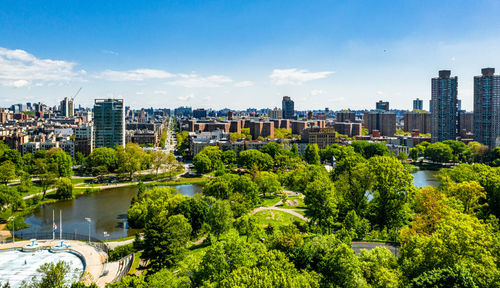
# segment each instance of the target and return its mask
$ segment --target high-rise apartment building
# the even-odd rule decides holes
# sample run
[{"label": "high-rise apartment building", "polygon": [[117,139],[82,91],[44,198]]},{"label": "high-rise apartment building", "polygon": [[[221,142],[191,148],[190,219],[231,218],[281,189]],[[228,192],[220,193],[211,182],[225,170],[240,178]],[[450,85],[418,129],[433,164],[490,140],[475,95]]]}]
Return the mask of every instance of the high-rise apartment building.
[{"label": "high-rise apartment building", "polygon": [[458,77],[450,77],[452,71],[448,70],[440,70],[438,78],[432,78],[431,101],[431,138],[432,142],[448,140],[456,140],[458,133],[458,103],[457,99],[458,89],[457,90],[458,82]]},{"label": "high-rise apartment building", "polygon": [[389,111],[389,102],[380,100],[376,104],[376,110],[378,110]]},{"label": "high-rise apartment building", "polygon": [[193,110],[193,117],[199,119],[207,118],[207,110],[206,110],[202,108],[198,109]]},{"label": "high-rise apartment building", "polygon": [[368,129],[369,133],[373,133],[373,130],[378,130],[382,136],[386,136],[391,137],[395,135],[396,131],[396,114],[394,113],[367,112],[366,112],[365,111],[363,118],[364,122],[364,126]]},{"label": "high-rise apartment building", "polygon": [[431,133],[431,113],[427,112],[421,111],[421,109],[416,109],[420,112],[415,111],[413,112],[406,112],[403,117],[404,121],[404,126],[403,130],[407,132],[411,132],[418,129],[420,133]]},{"label": "high-rise apartment building", "polygon": [[95,99],[95,102],[93,110],[94,118],[94,148],[105,147],[113,148],[117,145],[125,145],[125,120],[124,99]]},{"label": "high-rise apartment building", "polygon": [[92,152],[94,145],[94,131],[93,129],[94,127],[88,124],[84,124],[82,125],[74,128],[74,134],[75,138],[74,141],[74,147],[75,153],[78,152],[82,153],[83,155],[87,156]]},{"label": "high-rise apartment building", "polygon": [[492,68],[484,68],[482,71],[482,76],[478,76],[474,77],[474,140],[488,146],[492,149],[496,147],[500,146],[500,75],[494,75],[496,69]]},{"label": "high-rise apartment building", "polygon": [[65,97],[60,103],[61,116],[66,117],[72,117],[74,114],[74,105],[73,100],[68,98],[69,97]]},{"label": "high-rise apartment building", "polygon": [[414,100],[413,101],[413,110],[423,110],[423,100],[422,100],[418,98]]},{"label": "high-rise apartment building", "polygon": [[336,114],[336,122],[355,122],[356,118],[356,116],[355,112],[350,112],[352,111],[344,110],[346,111],[338,112]]},{"label": "high-rise apartment building", "polygon": [[268,115],[270,119],[282,119],[283,117],[283,111],[280,109],[275,107],[274,109],[270,110],[269,109]]},{"label": "high-rise apartment building", "polygon": [[294,101],[288,96],[284,96],[282,102],[282,108],[283,118],[286,119],[293,119],[295,113],[294,112]]}]

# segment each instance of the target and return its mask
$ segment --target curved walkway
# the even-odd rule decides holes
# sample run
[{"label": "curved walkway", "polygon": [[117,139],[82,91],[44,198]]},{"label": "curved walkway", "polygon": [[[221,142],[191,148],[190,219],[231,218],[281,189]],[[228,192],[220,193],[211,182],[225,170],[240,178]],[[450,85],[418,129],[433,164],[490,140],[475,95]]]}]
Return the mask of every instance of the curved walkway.
[{"label": "curved walkway", "polygon": [[270,206],[272,207],[259,207],[254,209],[250,214],[251,215],[252,215],[261,211],[270,210],[272,210],[284,212],[290,214],[299,218],[309,223],[310,219],[299,213],[291,209],[280,208],[275,206]]}]

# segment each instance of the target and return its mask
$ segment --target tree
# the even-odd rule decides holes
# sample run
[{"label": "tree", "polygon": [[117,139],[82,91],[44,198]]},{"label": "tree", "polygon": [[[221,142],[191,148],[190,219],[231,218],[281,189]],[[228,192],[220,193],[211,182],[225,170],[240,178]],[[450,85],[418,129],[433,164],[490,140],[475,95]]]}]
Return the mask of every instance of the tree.
[{"label": "tree", "polygon": [[63,177],[57,180],[56,185],[57,190],[56,191],[56,197],[59,199],[68,199],[73,197],[73,185],[71,181],[71,179]]},{"label": "tree", "polygon": [[400,262],[403,273],[408,280],[416,278],[424,273],[439,269],[444,269],[458,265],[468,268],[477,286],[482,287],[492,287],[493,283],[498,283],[498,278],[500,274],[497,264],[499,248],[498,237],[493,227],[489,224],[483,223],[473,215],[465,214],[447,206],[442,210],[443,216],[436,225],[434,231],[429,234],[416,234],[403,239]]},{"label": "tree", "polygon": [[111,148],[105,147],[101,147],[93,150],[91,154],[86,158],[86,166],[90,169],[94,167],[106,167],[106,172],[113,172],[118,166],[118,158],[116,150]]},{"label": "tree", "polygon": [[319,148],[318,148],[317,144],[308,144],[306,147],[304,157],[306,161],[310,164],[316,165],[320,164]]},{"label": "tree", "polygon": [[217,200],[212,206],[209,211],[207,221],[211,228],[211,232],[218,237],[222,234],[226,232],[232,227],[233,215],[230,205],[227,201],[221,200]]},{"label": "tree", "polygon": [[361,269],[364,277],[370,286],[371,287],[383,287],[392,288],[402,287],[403,276],[401,271],[400,271],[396,256],[385,247],[377,247],[371,250],[366,250],[362,249],[358,256]]},{"label": "tree", "polygon": [[[182,164],[177,161],[173,153],[169,153],[166,158],[166,162],[164,164],[164,171],[168,171],[166,172],[169,173],[170,177],[172,176],[172,172],[178,169],[180,170],[177,171],[183,171],[184,167]],[[179,167],[183,168],[181,169],[179,169]]]},{"label": "tree", "polygon": [[337,204],[338,200],[335,194],[335,190],[333,185],[329,179],[317,179],[308,184],[304,192],[306,196],[304,200],[307,207],[306,215],[311,218],[311,223],[317,223],[320,227],[325,228],[330,232],[338,213]]},{"label": "tree", "polygon": [[237,159],[237,155],[235,151],[231,150],[227,150],[222,153],[222,160],[224,164],[229,165],[235,163],[236,163]]},{"label": "tree", "polygon": [[260,230],[256,220],[252,217],[248,215],[243,215],[235,221],[235,226],[239,233],[246,236],[247,243],[249,239],[249,237],[254,237],[258,236],[259,230]]},{"label": "tree", "polygon": [[446,183],[443,190],[446,196],[455,198],[459,200],[462,204],[464,208],[463,213],[473,214],[479,209],[485,206],[486,194],[483,187],[476,181],[465,181],[460,183],[450,182]]},{"label": "tree", "polygon": [[187,197],[180,194],[172,187],[154,187],[154,188],[144,191],[127,211],[127,216],[130,226],[136,228],[143,228],[147,222],[148,219],[156,218],[162,213],[169,215],[174,215],[178,205],[186,199]]},{"label": "tree", "polygon": [[212,164],[210,159],[207,155],[200,153],[198,153],[193,159],[193,164],[198,173],[199,173],[203,174],[211,171]]},{"label": "tree", "polygon": [[478,288],[479,286],[475,283],[474,279],[469,270],[465,267],[461,265],[456,265],[441,269],[436,269],[426,272],[415,278],[411,282],[410,288],[419,288],[434,287],[438,288],[459,287]]},{"label": "tree", "polygon": [[249,169],[256,167],[257,170],[262,171],[268,171],[274,166],[274,162],[272,158],[269,154],[263,153],[257,150],[253,149],[248,149],[250,150],[241,151],[239,155],[238,162],[239,166]]},{"label": "tree", "polygon": [[56,175],[54,173],[50,172],[45,172],[47,173],[39,174],[38,177],[40,180],[40,182],[43,194],[42,199],[42,201],[45,197],[47,191],[50,186],[55,183],[56,179]]},{"label": "tree", "polygon": [[206,201],[205,201],[198,196],[195,196],[184,200],[177,205],[173,214],[180,214],[184,215],[189,222],[192,228],[192,235],[195,236],[202,228],[204,223],[206,223],[209,207]]},{"label": "tree", "polygon": [[276,155],[279,154],[282,149],[278,143],[274,142],[270,142],[266,144],[259,150],[263,153],[266,153],[270,155],[274,159]]},{"label": "tree", "polygon": [[144,245],[144,251],[143,256],[147,259],[151,260],[151,265],[154,270],[159,270],[163,267],[172,267],[180,258],[185,251],[187,242],[189,241],[192,229],[186,218],[182,215],[176,215],[168,217],[162,213],[158,217],[150,218],[145,226],[144,235],[145,240]]},{"label": "tree", "polygon": [[167,163],[168,155],[162,151],[160,150],[156,150],[151,153],[151,165],[154,170],[155,170],[156,174],[157,175],[158,175],[159,169],[164,165]]},{"label": "tree", "polygon": [[145,153],[140,146],[134,143],[128,143],[125,147],[121,146],[117,146],[117,151],[119,171],[128,174],[130,179],[132,179],[134,173],[140,170],[143,163],[145,157]]},{"label": "tree", "polygon": [[414,187],[412,181],[413,177],[405,168],[397,158],[388,156],[375,156],[369,159],[369,166],[370,172],[373,176],[373,185],[372,187],[373,199],[370,204],[372,216],[372,223],[381,228],[385,226],[389,228],[397,228],[408,222],[410,218],[409,203],[413,194]]},{"label": "tree", "polygon": [[368,220],[360,218],[356,213],[355,210],[350,210],[352,211],[349,211],[344,219],[343,223],[343,228],[350,234],[350,238],[353,239],[363,239],[365,236],[369,231],[370,225]]},{"label": "tree", "polygon": [[38,275],[32,277],[31,282],[23,281],[21,285],[22,287],[33,288],[62,288],[70,286],[70,274],[71,270],[69,264],[63,261],[60,261],[56,263],[46,263],[41,266],[37,269]]},{"label": "tree", "polygon": [[454,159],[453,158],[453,150],[450,146],[440,142],[436,142],[431,144],[427,146],[424,153],[425,157],[426,158],[434,162],[445,163],[449,162]]},{"label": "tree", "polygon": [[258,187],[260,192],[263,194],[263,197],[266,197],[266,194],[270,195],[274,195],[279,193],[282,189],[281,183],[280,183],[277,175],[272,173],[266,172],[261,172],[256,175],[255,180],[254,180]]},{"label": "tree", "polygon": [[73,173],[72,168],[72,160],[70,155],[59,148],[55,149],[53,148],[47,152],[48,160],[48,164],[53,164],[56,168],[56,172],[55,172],[58,177],[71,177]]},{"label": "tree", "polygon": [[319,271],[323,276],[322,282],[326,285],[331,284],[335,287],[369,287],[364,279],[362,270],[358,259],[354,254],[354,252],[351,247],[344,243],[338,243],[340,244],[324,255],[322,260],[319,264]]},{"label": "tree", "polygon": [[[354,210],[359,215],[366,215],[366,210],[368,203],[368,199],[367,195],[373,184],[373,177],[370,171],[369,165],[365,162],[361,162],[336,177],[335,185],[336,189],[342,196],[343,201],[339,204],[340,212],[343,216],[349,211]],[[348,159],[352,157],[350,155],[340,162],[349,162]],[[338,169],[337,167],[334,171]]]},{"label": "tree", "polygon": [[392,154],[388,149],[386,145],[382,143],[375,142],[361,141],[353,141],[351,144],[352,148],[353,147],[355,152],[361,154],[364,158],[368,159],[375,156],[387,156]]},{"label": "tree", "polygon": [[16,171],[15,170],[16,168],[13,162],[9,160],[5,160],[0,166],[0,182],[6,184],[11,180],[12,180],[16,177],[15,173]]}]

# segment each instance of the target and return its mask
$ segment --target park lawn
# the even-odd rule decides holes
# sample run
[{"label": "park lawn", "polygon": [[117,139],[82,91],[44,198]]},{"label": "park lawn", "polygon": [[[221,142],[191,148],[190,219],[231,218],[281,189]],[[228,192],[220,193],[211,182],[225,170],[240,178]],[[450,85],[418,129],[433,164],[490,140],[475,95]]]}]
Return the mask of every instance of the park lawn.
[{"label": "park lawn", "polygon": [[266,207],[274,206],[274,205],[280,201],[280,197],[278,196],[272,195],[274,196],[267,196],[262,198],[263,202],[262,202],[261,206]]},{"label": "park lawn", "polygon": [[305,208],[296,208],[292,209],[292,210],[304,216],[306,216],[306,213],[307,209]]},{"label": "park lawn", "polygon": [[85,183],[85,181],[91,180],[94,178],[71,178],[72,185],[73,184]]},{"label": "park lawn", "polygon": [[274,210],[265,210],[257,212],[253,216],[259,225],[263,227],[268,226],[271,222],[275,227],[280,226],[284,226],[292,224],[295,221],[299,221],[303,222],[303,220],[286,212]]},{"label": "park lawn", "polygon": [[298,196],[287,197],[287,201],[292,201],[292,202],[296,201],[299,203],[296,206],[288,205],[287,206],[286,201],[279,207],[290,209],[303,209],[307,208],[304,202],[304,199],[303,199]]}]

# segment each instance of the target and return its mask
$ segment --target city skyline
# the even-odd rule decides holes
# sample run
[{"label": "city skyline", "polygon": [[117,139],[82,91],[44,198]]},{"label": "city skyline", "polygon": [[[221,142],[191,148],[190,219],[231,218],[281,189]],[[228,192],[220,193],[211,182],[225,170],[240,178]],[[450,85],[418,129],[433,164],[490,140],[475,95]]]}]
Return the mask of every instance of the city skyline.
[{"label": "city skyline", "polygon": [[[464,2],[453,6],[450,1],[434,3],[424,1],[416,3],[364,2],[335,3],[320,0],[313,8],[304,3],[292,1],[283,6],[278,1],[245,3],[218,1],[209,5],[194,5],[189,2],[173,4],[133,4],[110,1],[106,4],[68,4],[57,1],[50,3],[21,3],[7,2],[1,4],[0,59],[0,106],[7,107],[14,103],[43,102],[51,106],[57,105],[65,97],[72,97],[80,86],[84,88],[75,100],[75,105],[90,107],[95,98],[122,98],[133,108],[191,106],[195,108],[235,109],[280,107],[282,95],[294,98],[296,110],[324,109],[372,109],[375,102],[381,100],[390,102],[393,109],[412,109],[412,99],[424,99],[424,109],[429,110],[428,104],[431,96],[431,79],[440,70],[450,70],[459,78],[458,95],[464,109],[471,111],[473,107],[473,77],[479,75],[482,68],[500,66],[500,55],[493,52],[500,42],[495,36],[500,30],[500,23],[494,16],[500,12],[500,3],[496,1]],[[444,9],[450,17],[437,17]],[[492,21],[480,21],[486,17]]]}]

